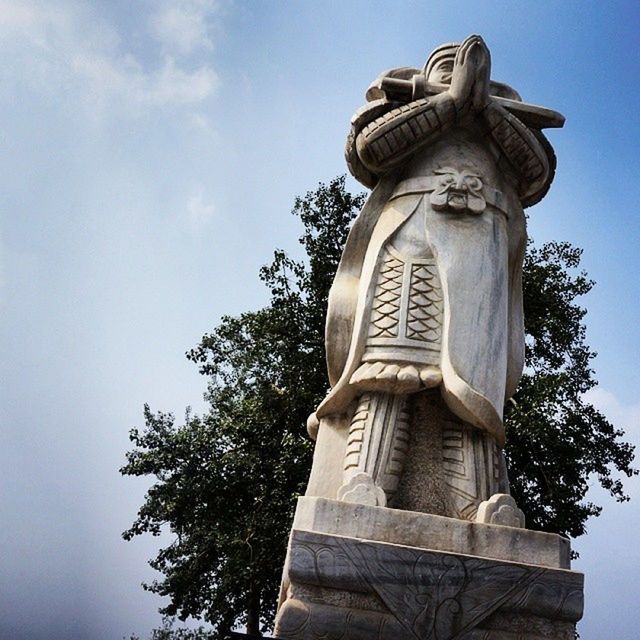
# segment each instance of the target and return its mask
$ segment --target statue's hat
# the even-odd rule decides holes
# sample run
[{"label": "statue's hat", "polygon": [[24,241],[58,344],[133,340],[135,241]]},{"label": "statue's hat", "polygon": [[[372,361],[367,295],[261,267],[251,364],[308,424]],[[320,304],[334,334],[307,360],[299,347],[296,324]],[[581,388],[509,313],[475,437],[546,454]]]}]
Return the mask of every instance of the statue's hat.
[{"label": "statue's hat", "polygon": [[460,43],[447,43],[439,46],[431,52],[423,68],[426,76],[428,79],[429,74],[437,63],[444,59],[449,59],[453,60],[460,45]]}]

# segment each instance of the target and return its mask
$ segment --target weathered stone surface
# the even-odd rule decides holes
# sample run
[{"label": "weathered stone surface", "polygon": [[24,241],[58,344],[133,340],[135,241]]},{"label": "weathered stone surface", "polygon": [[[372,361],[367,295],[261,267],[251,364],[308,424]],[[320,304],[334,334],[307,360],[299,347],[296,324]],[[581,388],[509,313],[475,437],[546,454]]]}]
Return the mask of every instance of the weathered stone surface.
[{"label": "weathered stone surface", "polygon": [[525,524],[525,518],[524,514],[517,506],[514,499],[509,494],[495,494],[488,500],[481,503],[477,511],[476,521],[482,523],[507,526],[512,527],[524,528]]},{"label": "weathered stone surface", "polygon": [[516,528],[471,522],[436,515],[347,503],[339,501],[304,496],[299,498],[293,525],[294,530],[346,536],[361,539],[508,561],[520,562],[541,567],[570,569],[570,544],[568,539],[558,535]]},{"label": "weathered stone surface", "polygon": [[[331,391],[308,421],[309,431],[318,440],[308,495],[430,512],[474,521],[479,505],[495,494],[509,494],[502,449],[504,443],[503,406],[519,384],[524,357],[521,269],[526,243],[525,207],[541,199],[552,181],[555,157],[539,128],[562,125],[563,117],[549,110],[524,103],[512,88],[490,80],[490,54],[480,36],[470,36],[462,44],[437,47],[421,70],[405,67],[384,73],[367,91],[368,104],[355,113],[346,147],[347,162],[354,177],[374,189],[352,228],[329,297],[326,342]],[[428,440],[432,444],[421,466],[414,455]]]},{"label": "weathered stone surface", "polygon": [[402,637],[422,640],[486,639],[503,640],[572,640],[575,622],[583,615],[583,578],[581,574],[564,570],[457,554],[293,529],[285,570],[286,600],[277,615],[276,637],[284,639],[311,640],[342,638],[353,640],[397,640]]},{"label": "weathered stone surface", "polygon": [[437,388],[413,394],[408,400],[409,422],[408,444],[399,485],[392,499],[387,503],[389,507],[429,513],[468,520],[474,520],[478,505],[498,492],[508,491],[508,483],[501,453],[492,441],[488,440],[480,430],[460,420],[448,409]]},{"label": "weathered stone surface", "polygon": [[504,455],[503,406],[516,390],[525,360],[521,268],[527,241],[524,208],[542,200],[553,180],[556,156],[540,129],[563,125],[561,114],[525,103],[511,87],[490,80],[490,54],[480,36],[471,36],[462,43],[438,46],[421,69],[405,67],[385,72],[367,89],[367,104],[355,113],[346,146],[347,163],[354,177],[373,190],[351,230],[329,296],[326,330],[326,351],[331,390],[308,420],[308,431],[317,443],[306,496],[299,500],[284,573],[276,629],[276,637],[305,640],[573,640],[575,624],[582,614],[582,575],[569,571],[570,543],[560,536],[524,530],[524,515],[510,495]]}]

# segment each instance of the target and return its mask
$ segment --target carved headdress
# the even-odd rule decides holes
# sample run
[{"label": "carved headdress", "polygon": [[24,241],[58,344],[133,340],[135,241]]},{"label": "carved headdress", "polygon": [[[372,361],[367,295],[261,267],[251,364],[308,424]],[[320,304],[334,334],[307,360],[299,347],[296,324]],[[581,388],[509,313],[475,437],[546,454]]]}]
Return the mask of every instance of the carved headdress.
[{"label": "carved headdress", "polygon": [[435,69],[438,64],[443,61],[449,61],[453,63],[456,53],[460,46],[460,43],[447,43],[439,46],[431,52],[423,67],[423,71],[426,77],[429,78],[430,73]]}]

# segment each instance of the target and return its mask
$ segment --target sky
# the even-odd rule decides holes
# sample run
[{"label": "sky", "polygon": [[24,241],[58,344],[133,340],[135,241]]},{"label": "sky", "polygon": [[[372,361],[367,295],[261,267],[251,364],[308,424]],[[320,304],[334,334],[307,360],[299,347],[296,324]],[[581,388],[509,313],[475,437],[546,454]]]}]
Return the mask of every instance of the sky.
[{"label": "sky", "polygon": [[[258,308],[268,299],[256,275],[277,246],[299,256],[299,225],[290,212],[295,197],[346,171],[342,149],[352,113],[363,104],[366,87],[383,69],[421,65],[435,46],[479,32],[492,52],[492,78],[515,86],[526,101],[557,109],[567,117],[566,128],[548,132],[559,159],[555,183],[544,201],[530,210],[530,234],[536,241],[567,240],[584,249],[583,266],[598,284],[586,298],[588,342],[599,353],[594,365],[600,385],[589,398],[627,432],[626,439],[640,446],[640,348],[639,209],[637,193],[640,91],[640,5],[634,2],[464,1],[452,2],[159,0],[0,0],[0,332],[0,637],[15,640],[113,640],[158,627],[160,599],[142,590],[139,583],[155,578],[147,563],[163,540],[140,538],[126,544],[119,536],[132,522],[149,483],[118,475],[129,445],[128,429],[142,424],[143,403],[182,416],[187,405],[201,412],[206,381],[183,355],[225,315]],[[605,505],[602,516],[589,522],[589,534],[573,544],[582,556],[574,567],[586,574],[586,613],[579,627],[584,640],[637,638],[637,577],[640,572],[640,480],[627,481],[631,502],[617,505],[594,485],[591,497]]]}]

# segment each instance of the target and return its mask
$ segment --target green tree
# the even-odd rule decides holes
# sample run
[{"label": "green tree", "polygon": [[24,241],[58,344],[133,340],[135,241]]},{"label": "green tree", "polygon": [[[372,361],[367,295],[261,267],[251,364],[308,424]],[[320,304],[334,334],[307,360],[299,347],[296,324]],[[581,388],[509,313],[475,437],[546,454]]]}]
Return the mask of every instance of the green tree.
[{"label": "green tree", "polygon": [[[145,408],[145,428],[130,431],[133,448],[121,473],[155,478],[133,525],[123,534],[126,540],[143,533],[158,535],[164,526],[174,535],[174,541],[149,562],[163,577],[144,587],[169,599],[164,615],[205,619],[215,627],[214,638],[220,638],[235,625],[245,625],[250,634],[269,628],[274,616],[279,580],[296,496],[304,491],[313,451],[305,429],[306,418],[327,392],[324,350],[324,322],[328,293],[350,225],[365,198],[347,193],[343,176],[296,200],[293,211],[305,228],[300,240],[307,258],[297,262],[282,251],[276,251],[272,263],[259,272],[271,295],[270,304],[259,311],[223,318],[219,326],[187,355],[208,379],[208,411],[200,417],[187,413],[184,423],[178,425],[172,415]],[[527,346],[525,375],[507,414],[508,447],[506,451],[513,491],[532,528],[577,536],[584,533],[587,518],[598,515],[601,507],[584,501],[593,474],[616,500],[627,500],[618,475],[632,475],[633,448],[620,440],[624,433],[614,428],[582,395],[596,384],[590,364],[594,356],[585,342],[584,311],[575,301],[593,287],[584,273],[578,272],[580,251],[564,243],[550,243],[538,249],[530,245],[524,269]]]},{"label": "green tree", "polygon": [[[192,629],[181,627],[175,627],[175,619],[166,617],[162,619],[162,626],[152,630],[150,635],[148,636],[148,640],[214,640],[216,633],[208,630],[201,626],[197,628]],[[128,640],[143,640],[136,634],[130,636]]]},{"label": "green tree", "polygon": [[578,271],[582,250],[565,243],[550,242],[538,249],[530,242],[523,270],[523,287],[526,341],[525,370],[515,396],[509,405],[505,422],[507,437],[506,453],[512,494],[525,513],[528,528],[558,533],[575,538],[585,533],[588,517],[600,515],[602,507],[585,500],[589,478],[595,475],[601,485],[619,502],[627,500],[620,477],[611,472],[616,471],[630,476],[638,472],[630,466],[634,457],[634,447],[621,441],[623,431],[615,428],[594,406],[585,401],[584,394],[597,385],[590,365],[595,355],[585,341],[584,310],[575,300],[588,293],[594,284],[584,273]]}]

